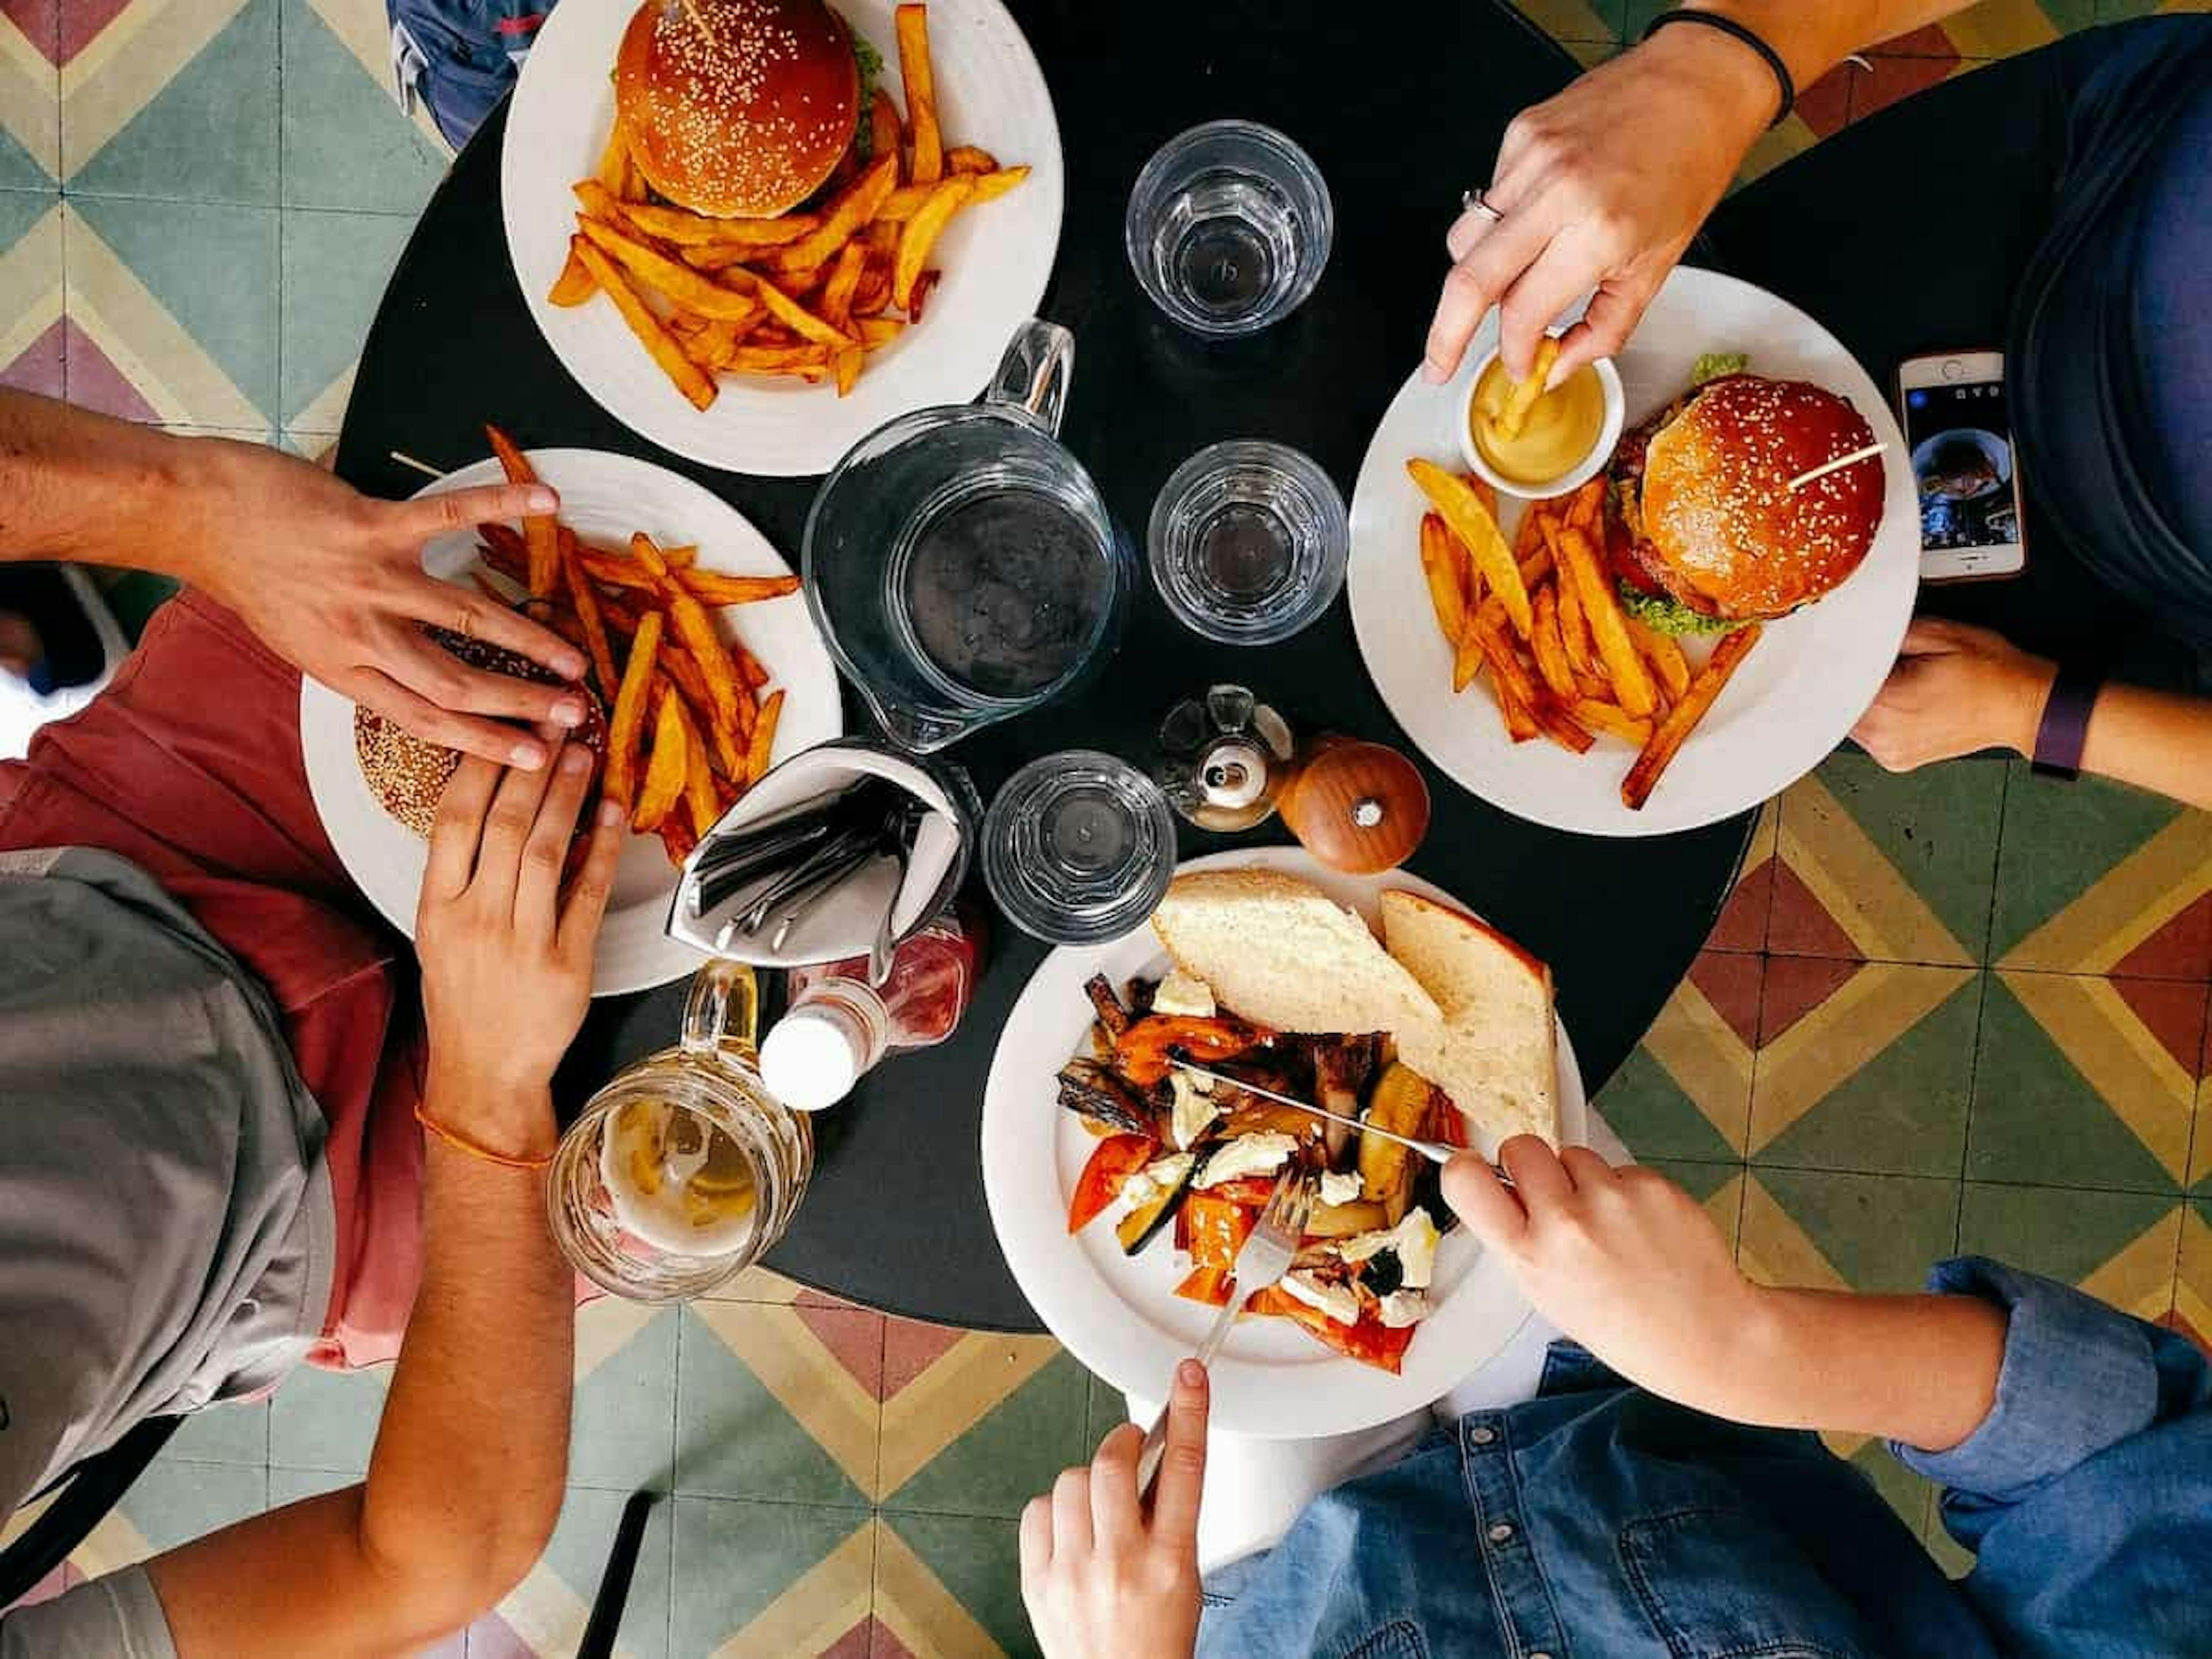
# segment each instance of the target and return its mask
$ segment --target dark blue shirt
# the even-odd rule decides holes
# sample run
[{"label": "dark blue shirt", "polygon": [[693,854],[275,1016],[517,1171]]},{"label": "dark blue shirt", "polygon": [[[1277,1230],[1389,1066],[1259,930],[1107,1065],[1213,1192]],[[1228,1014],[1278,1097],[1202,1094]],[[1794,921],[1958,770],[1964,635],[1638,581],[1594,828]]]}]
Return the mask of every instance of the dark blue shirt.
[{"label": "dark blue shirt", "polygon": [[1322,1495],[1276,1548],[1213,1575],[1199,1644],[1203,1659],[1993,1659],[1996,1655],[2055,1659],[2205,1659],[2212,1646],[2212,1368],[2190,1343],[2062,1285],[1975,1258],[1938,1266],[1931,1289],[1984,1297],[2010,1310],[1996,1405],[1972,1437],[1940,1455],[1892,1447],[1905,1463],[1944,1486],[1943,1523],[1978,1559],[1963,1582],[1948,1580],[1863,1474],[1807,1434],[1746,1429],[1675,1407],[1625,1384],[1577,1348],[1555,1345],[1538,1399],[1505,1411],[1471,1414],[1395,1466]]}]

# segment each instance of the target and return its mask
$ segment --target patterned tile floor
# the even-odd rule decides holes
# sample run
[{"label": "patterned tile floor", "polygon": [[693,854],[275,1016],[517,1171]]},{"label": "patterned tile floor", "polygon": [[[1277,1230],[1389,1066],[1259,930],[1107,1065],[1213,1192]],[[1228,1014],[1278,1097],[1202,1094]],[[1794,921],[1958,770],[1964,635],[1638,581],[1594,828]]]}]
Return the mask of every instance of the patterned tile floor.
[{"label": "patterned tile floor", "polygon": [[[1678,994],[1601,1101],[1629,1145],[1696,1192],[1765,1280],[1903,1288],[1937,1255],[1981,1249],[2067,1279],[2139,1314],[2212,1335],[2212,820],[2114,787],[2053,787],[2018,767],[1972,762],[1899,780],[1843,754],[1769,808],[1736,899]],[[547,1559],[500,1611],[441,1652],[489,1659],[572,1651],[625,1494],[644,1484],[672,1494],[655,1510],[621,1640],[629,1655],[956,1658],[1032,1651],[1013,1579],[1013,1520],[1022,1502],[1112,1422],[1119,1403],[1047,1339],[1011,1340],[886,1319],[763,1275],[682,1312],[599,1304],[581,1316],[572,1491]],[[0,0],[0,381],[166,426],[325,450],[339,426],[366,324],[445,154],[386,96],[382,13],[375,0]],[[371,1443],[386,1379],[301,1374],[267,1404],[209,1413],[189,1426],[66,1571],[91,1573],[359,1475]],[[1754,174],[1909,93],[2072,29],[2160,9],[2151,0],[1989,0],[1820,82],[1750,161]],[[1587,64],[1608,57],[1660,7],[1657,0],[1522,0],[1526,11]],[[1929,1525],[1930,1492],[1872,1447],[1844,1444],[1915,1525]],[[126,608],[158,601],[144,585],[124,590]]]}]

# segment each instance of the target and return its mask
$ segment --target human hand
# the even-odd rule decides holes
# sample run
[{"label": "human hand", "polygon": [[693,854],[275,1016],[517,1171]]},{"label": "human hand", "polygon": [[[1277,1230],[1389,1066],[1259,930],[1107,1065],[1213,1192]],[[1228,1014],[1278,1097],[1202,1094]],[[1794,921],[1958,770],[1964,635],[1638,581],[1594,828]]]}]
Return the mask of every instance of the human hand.
[{"label": "human hand", "polygon": [[1485,1245],[1500,1254],[1533,1305],[1612,1369],[1656,1394],[1702,1409],[1725,1413],[1730,1358],[1762,1323],[1769,1295],[1741,1273],[1718,1228],[1689,1194],[1656,1171],[1634,1166],[1615,1168],[1587,1147],[1555,1152],[1537,1137],[1522,1135],[1504,1142],[1498,1159],[1515,1183],[1508,1189],[1478,1155],[1460,1154],[1443,1171],[1443,1196]]},{"label": "human hand", "polygon": [[1886,684],[1850,733],[1878,763],[1893,772],[1908,771],[1933,762],[1998,747],[2030,756],[2055,674],[2054,664],[2025,653],[1990,630],[1925,616],[1914,619]]},{"label": "human hand", "polygon": [[478,487],[396,503],[366,497],[319,467],[258,445],[203,440],[192,443],[193,488],[182,493],[168,567],[234,610],[270,648],[310,677],[428,740],[508,765],[543,767],[549,745],[525,726],[575,727],[586,717],[580,692],[464,665],[422,631],[428,623],[506,647],[572,681],[585,671],[583,653],[553,633],[479,592],[438,580],[420,566],[422,544],[441,533],[557,507],[556,495],[545,485]]},{"label": "human hand", "polygon": [[1165,1449],[1148,1517],[1138,1498],[1136,1474],[1143,1431],[1125,1424],[1106,1436],[1091,1466],[1064,1471],[1050,1495],[1034,1498],[1021,1516],[1019,1542],[1022,1593],[1035,1632],[1048,1659],[1183,1658],[1194,1650],[1200,1607],[1196,1536],[1204,1474],[1209,1386],[1204,1368],[1188,1358],[1178,1367],[1170,1397]]},{"label": "human hand", "polygon": [[1620,350],[1774,112],[1773,82],[1756,57],[1711,29],[1670,28],[1581,76],[1556,97],[1522,112],[1507,128],[1486,197],[1502,219],[1468,210],[1452,227],[1446,242],[1455,265],[1446,279],[1428,338],[1424,376],[1438,384],[1455,373],[1472,336],[1492,306],[1499,306],[1504,362],[1516,380],[1529,374],[1540,336],[1580,295],[1596,289],[1586,314],[1563,334],[1553,385],[1589,362]]},{"label": "human hand", "polygon": [[[554,1127],[544,1091],[589,1006],[594,945],[611,890],[623,833],[623,814],[616,802],[599,802],[584,862],[563,894],[562,878],[574,830],[592,777],[592,757],[582,745],[567,744],[549,769],[508,771],[475,757],[465,759],[445,789],[432,833],[416,924],[428,1039],[431,1086],[447,1122],[501,1152],[522,1157],[549,1150]],[[469,1123],[472,1112],[525,1120]]]}]

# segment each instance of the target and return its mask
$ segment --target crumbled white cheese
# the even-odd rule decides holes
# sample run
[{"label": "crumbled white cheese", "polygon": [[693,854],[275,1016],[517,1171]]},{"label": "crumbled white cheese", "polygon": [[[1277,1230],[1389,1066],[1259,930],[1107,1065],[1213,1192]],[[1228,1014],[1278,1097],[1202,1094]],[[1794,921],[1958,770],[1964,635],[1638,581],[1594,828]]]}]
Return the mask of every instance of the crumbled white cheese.
[{"label": "crumbled white cheese", "polygon": [[1323,1313],[1330,1321],[1349,1326],[1358,1324],[1361,1310],[1356,1293],[1346,1285],[1324,1283],[1308,1272],[1296,1271],[1285,1274],[1280,1283],[1282,1289],[1292,1297]]},{"label": "crumbled white cheese", "polygon": [[1298,1142],[1291,1134],[1278,1131],[1259,1131],[1229,1140],[1213,1152],[1194,1184],[1201,1190],[1248,1176],[1272,1173],[1294,1152]]},{"label": "crumbled white cheese", "polygon": [[1322,1204],[1329,1206],[1348,1205],[1359,1200],[1363,1188],[1362,1178],[1356,1171],[1346,1172],[1326,1171],[1319,1177],[1318,1197]]},{"label": "crumbled white cheese", "polygon": [[1170,1074],[1173,1097],[1170,1133],[1177,1148],[1187,1150],[1194,1146],[1218,1115],[1219,1108],[1209,1098],[1210,1081],[1194,1079],[1179,1070]]},{"label": "crumbled white cheese", "polygon": [[1401,1265],[1402,1285],[1413,1289],[1425,1288],[1431,1283],[1438,1233],[1427,1212],[1416,1206],[1394,1229],[1357,1235],[1343,1241],[1338,1248],[1340,1257],[1350,1263],[1360,1263],[1385,1249],[1395,1251]]},{"label": "crumbled white cheese", "polygon": [[1163,1157],[1128,1176],[1120,1194],[1128,1202],[1132,1209],[1143,1207],[1180,1184],[1195,1161],[1192,1153],[1182,1152]]},{"label": "crumbled white cheese", "polygon": [[1218,1013],[1217,1006],[1209,987],[1200,980],[1178,970],[1171,972],[1155,989],[1152,1011],[1158,1014],[1211,1018]]},{"label": "crumbled white cheese", "polygon": [[1426,1291],[1402,1288],[1380,1299],[1378,1313],[1382,1324],[1389,1328],[1401,1328],[1415,1324],[1426,1316],[1431,1310]]}]

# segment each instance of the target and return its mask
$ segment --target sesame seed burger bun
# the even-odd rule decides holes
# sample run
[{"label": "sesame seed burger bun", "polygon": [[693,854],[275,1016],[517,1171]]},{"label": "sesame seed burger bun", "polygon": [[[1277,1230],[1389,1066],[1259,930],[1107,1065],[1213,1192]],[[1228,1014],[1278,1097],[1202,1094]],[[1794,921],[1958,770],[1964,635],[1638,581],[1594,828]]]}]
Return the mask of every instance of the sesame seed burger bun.
[{"label": "sesame seed burger bun", "polygon": [[[421,837],[429,836],[444,788],[460,763],[460,752],[416,736],[379,714],[357,705],[353,720],[356,758],[365,781],[387,814]],[[545,684],[558,683],[556,677],[538,665],[505,648],[433,626],[426,630],[439,645],[471,666]],[[586,717],[582,725],[565,736],[565,740],[582,744],[603,761],[608,730],[603,708],[586,687],[577,687],[584,697]]]},{"label": "sesame seed burger bun", "polygon": [[710,216],[768,219],[793,208],[820,189],[854,139],[859,118],[860,75],[853,45],[843,21],[820,0],[645,0],[626,30],[614,70],[617,114],[633,159],[653,190],[673,204]]},{"label": "sesame seed burger bun", "polygon": [[1651,435],[1644,459],[1640,501],[1642,541],[1635,561],[1639,573],[1689,608],[1709,617],[1741,621],[1778,617],[1832,591],[1858,567],[1870,549],[1884,511],[1885,471],[1879,458],[1849,466],[1790,491],[1791,478],[1875,441],[1870,428],[1846,399],[1816,385],[1741,374],[1713,380],[1692,394],[1675,416]]}]

